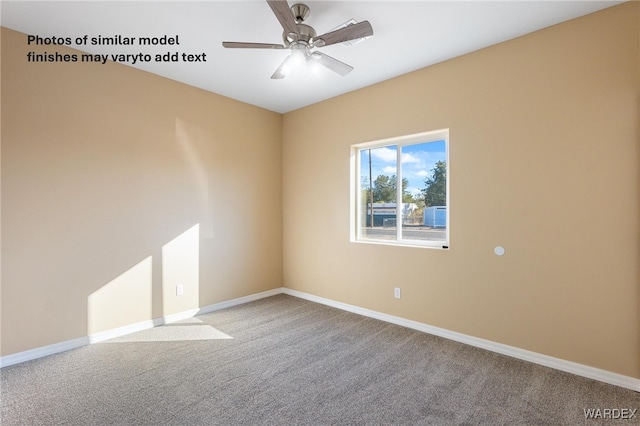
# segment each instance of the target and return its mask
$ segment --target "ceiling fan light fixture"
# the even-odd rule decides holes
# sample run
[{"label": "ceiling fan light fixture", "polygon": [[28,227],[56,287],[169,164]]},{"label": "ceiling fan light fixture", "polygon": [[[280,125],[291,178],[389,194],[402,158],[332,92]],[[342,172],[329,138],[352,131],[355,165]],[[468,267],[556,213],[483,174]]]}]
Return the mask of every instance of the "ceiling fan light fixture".
[{"label": "ceiling fan light fixture", "polygon": [[292,77],[303,73],[307,67],[307,63],[311,55],[310,48],[304,43],[300,42],[290,45],[291,52],[285,59],[280,66],[272,76],[271,79],[281,79],[287,77]]},{"label": "ceiling fan light fixture", "polygon": [[301,43],[291,46],[291,53],[286,64],[285,69],[283,69],[283,73],[288,76],[291,75],[295,75],[304,71],[306,67],[307,61],[310,56],[309,47]]},{"label": "ceiling fan light fixture", "polygon": [[309,47],[303,43],[299,43],[291,46],[291,55],[296,63],[303,65],[306,59],[310,54]]}]

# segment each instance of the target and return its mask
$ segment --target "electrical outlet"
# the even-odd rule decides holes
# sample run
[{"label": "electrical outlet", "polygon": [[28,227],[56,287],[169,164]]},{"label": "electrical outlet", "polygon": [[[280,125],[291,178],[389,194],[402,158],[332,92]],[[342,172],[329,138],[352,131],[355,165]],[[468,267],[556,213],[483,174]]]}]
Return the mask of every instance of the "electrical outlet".
[{"label": "electrical outlet", "polygon": [[394,297],[398,299],[402,298],[401,297],[401,289],[399,288],[395,288],[394,291]]},{"label": "electrical outlet", "polygon": [[184,293],[184,285],[183,285],[179,284],[181,285],[176,285],[176,295],[179,296],[183,295]]}]

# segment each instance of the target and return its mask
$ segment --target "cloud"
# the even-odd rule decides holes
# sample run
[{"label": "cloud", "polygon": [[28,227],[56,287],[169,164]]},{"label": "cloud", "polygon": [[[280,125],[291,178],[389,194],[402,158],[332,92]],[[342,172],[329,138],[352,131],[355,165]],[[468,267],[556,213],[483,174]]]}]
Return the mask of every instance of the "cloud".
[{"label": "cloud", "polygon": [[397,169],[397,167],[393,166],[388,166],[382,169],[386,173],[396,173]]},{"label": "cloud", "polygon": [[417,172],[414,174],[421,177],[425,177],[429,175],[429,172],[428,172],[424,170],[421,170]]},{"label": "cloud", "polygon": [[401,160],[403,164],[410,163],[420,163],[420,159],[413,155],[409,153],[403,153],[402,156]]},{"label": "cloud", "polygon": [[380,148],[371,149],[371,156],[381,160],[388,163],[397,161],[397,149],[392,149],[385,147]]}]

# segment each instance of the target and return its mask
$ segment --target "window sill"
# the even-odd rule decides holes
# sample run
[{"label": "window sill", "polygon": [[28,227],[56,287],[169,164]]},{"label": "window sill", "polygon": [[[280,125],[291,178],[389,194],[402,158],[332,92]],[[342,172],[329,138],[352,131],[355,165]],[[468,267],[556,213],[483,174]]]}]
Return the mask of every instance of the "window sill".
[{"label": "window sill", "polygon": [[414,244],[405,242],[391,241],[372,240],[364,239],[351,239],[351,243],[387,246],[403,247],[414,248],[429,249],[450,250],[450,246],[446,242],[431,244]]}]

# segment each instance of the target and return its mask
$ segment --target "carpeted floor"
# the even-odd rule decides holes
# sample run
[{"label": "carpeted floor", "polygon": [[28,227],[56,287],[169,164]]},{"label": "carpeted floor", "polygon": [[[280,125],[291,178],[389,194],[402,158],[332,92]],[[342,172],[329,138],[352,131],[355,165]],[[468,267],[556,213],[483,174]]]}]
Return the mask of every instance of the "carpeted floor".
[{"label": "carpeted floor", "polygon": [[406,425],[520,425],[639,424],[640,412],[631,420],[585,420],[585,409],[640,409],[640,393],[597,382],[351,313],[285,295],[279,295],[180,322],[1,369],[1,425],[262,425],[323,425],[327,424]]}]

